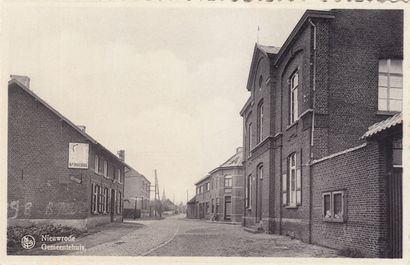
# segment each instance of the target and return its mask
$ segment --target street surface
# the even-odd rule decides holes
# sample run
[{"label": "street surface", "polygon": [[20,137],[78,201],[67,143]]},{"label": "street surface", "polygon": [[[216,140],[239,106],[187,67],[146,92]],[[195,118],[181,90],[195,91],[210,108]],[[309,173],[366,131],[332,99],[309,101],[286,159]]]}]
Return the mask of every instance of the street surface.
[{"label": "street surface", "polygon": [[81,243],[86,246],[86,251],[70,253],[75,255],[99,256],[103,255],[112,256],[138,256],[142,255],[151,256],[243,256],[266,257],[337,257],[335,250],[303,243],[298,240],[292,240],[288,237],[265,234],[254,234],[244,231],[242,227],[238,225],[215,223],[209,221],[186,219],[184,214],[160,220],[133,220],[124,222],[143,224],[142,228],[138,225],[135,230],[131,230],[121,237],[110,237],[113,233],[114,226],[95,234],[81,239]]}]

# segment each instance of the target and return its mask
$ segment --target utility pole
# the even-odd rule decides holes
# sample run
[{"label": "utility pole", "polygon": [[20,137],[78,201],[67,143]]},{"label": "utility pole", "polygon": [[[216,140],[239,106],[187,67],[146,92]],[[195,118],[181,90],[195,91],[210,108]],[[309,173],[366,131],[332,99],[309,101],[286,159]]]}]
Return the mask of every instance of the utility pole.
[{"label": "utility pole", "polygon": [[159,187],[157,175],[157,171],[155,168],[154,172],[155,176],[155,189],[154,206],[154,212],[156,217],[158,213],[158,208],[159,198],[160,200],[159,195]]}]

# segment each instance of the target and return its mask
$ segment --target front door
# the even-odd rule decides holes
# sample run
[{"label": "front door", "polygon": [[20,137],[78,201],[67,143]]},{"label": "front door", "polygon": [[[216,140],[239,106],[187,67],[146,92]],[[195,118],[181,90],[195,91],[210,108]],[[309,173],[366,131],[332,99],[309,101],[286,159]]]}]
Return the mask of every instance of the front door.
[{"label": "front door", "polygon": [[225,211],[224,215],[224,219],[230,221],[231,219],[231,196],[226,196],[225,199],[225,203],[224,207]]},{"label": "front door", "polygon": [[389,240],[391,253],[390,254],[390,258],[402,258],[402,168],[394,168],[393,173],[390,177],[389,186],[389,207],[390,211],[389,222]]},{"label": "front door", "polygon": [[110,208],[110,212],[111,222],[114,222],[114,218],[115,206],[115,190],[113,189],[111,189],[111,197]]}]

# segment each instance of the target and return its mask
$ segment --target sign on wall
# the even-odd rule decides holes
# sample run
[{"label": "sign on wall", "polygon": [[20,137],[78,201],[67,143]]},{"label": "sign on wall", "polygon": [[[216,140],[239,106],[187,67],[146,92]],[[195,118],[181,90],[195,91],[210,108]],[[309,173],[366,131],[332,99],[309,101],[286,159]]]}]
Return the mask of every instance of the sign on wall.
[{"label": "sign on wall", "polygon": [[69,168],[88,169],[88,164],[89,148],[89,144],[83,143],[69,143],[69,159],[68,166]]}]

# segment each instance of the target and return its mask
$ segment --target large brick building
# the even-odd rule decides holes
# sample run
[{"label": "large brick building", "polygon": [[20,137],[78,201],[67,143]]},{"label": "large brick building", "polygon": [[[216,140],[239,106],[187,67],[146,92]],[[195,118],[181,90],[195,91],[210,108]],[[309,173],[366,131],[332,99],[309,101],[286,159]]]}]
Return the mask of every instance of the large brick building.
[{"label": "large brick building", "polygon": [[151,182],[143,175],[134,169],[131,169],[125,173],[125,181],[128,185],[125,185],[124,196],[124,216],[133,217],[143,217],[151,215],[150,202],[150,196]]},{"label": "large brick building", "polygon": [[29,87],[29,78],[19,76],[13,76],[8,85],[8,225],[27,225],[35,223],[47,223],[68,225],[82,228],[91,227],[101,223],[122,221],[122,217],[124,186],[124,172],[128,167],[123,161],[95,140],[85,132],[85,127],[75,125],[34,93]]},{"label": "large brick building", "polygon": [[235,154],[220,166],[214,169],[207,175],[196,183],[195,182],[196,188],[195,204],[190,200],[189,211],[188,209],[191,219],[195,213],[197,218],[203,218],[236,223],[241,223],[242,219],[244,195],[243,194],[243,148],[238,147]]},{"label": "large brick building", "polygon": [[[358,248],[367,256],[395,256],[383,247],[389,240],[386,234],[389,228],[385,208],[390,195],[383,183],[388,182],[381,157],[387,153],[376,144],[362,137],[371,125],[384,120],[401,111],[402,103],[403,12],[398,10],[341,10],[319,11],[307,10],[281,48],[255,45],[247,86],[251,95],[241,111],[243,117],[245,190],[244,226],[256,229],[263,229],[267,232],[294,236],[304,241],[341,248]],[[347,177],[355,172],[355,167],[363,173],[360,179],[348,181]],[[334,207],[340,209],[341,205],[350,211],[342,214],[334,213]],[[375,185],[368,186],[369,181]]]}]

